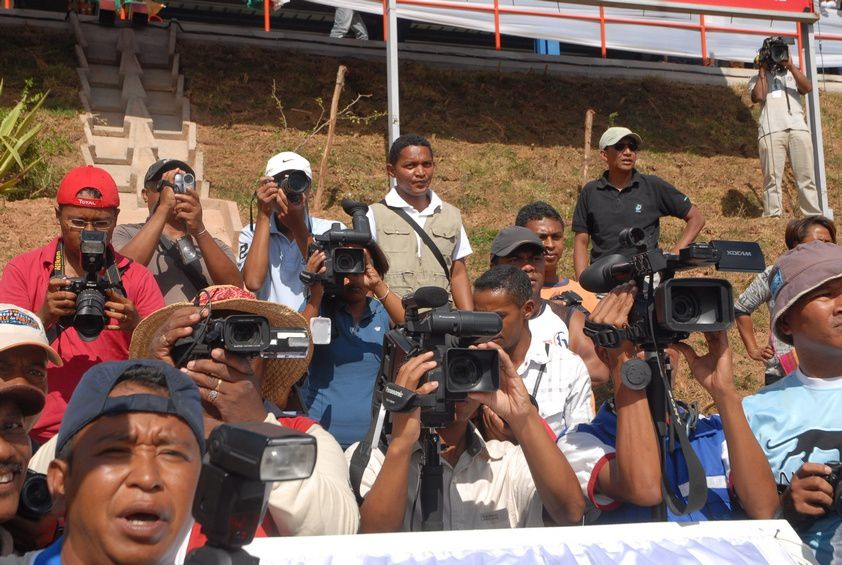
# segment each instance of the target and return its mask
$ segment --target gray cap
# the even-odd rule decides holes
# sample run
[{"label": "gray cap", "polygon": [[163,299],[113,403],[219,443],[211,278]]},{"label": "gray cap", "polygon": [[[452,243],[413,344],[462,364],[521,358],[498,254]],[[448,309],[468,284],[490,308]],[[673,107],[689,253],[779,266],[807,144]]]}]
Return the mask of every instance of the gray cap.
[{"label": "gray cap", "polygon": [[787,310],[802,297],[831,280],[842,277],[842,247],[835,244],[819,241],[801,244],[783,254],[777,261],[769,275],[769,284],[774,303],[771,325],[776,336],[782,341],[791,345],[793,344],[792,336],[781,332],[778,323]]},{"label": "gray cap", "polygon": [[599,142],[599,149],[602,150],[617,143],[626,137],[631,137],[636,140],[639,145],[642,145],[643,141],[640,136],[629,129],[624,127],[610,127],[602,135]]},{"label": "gray cap", "polygon": [[532,231],[527,228],[520,226],[513,226],[502,229],[493,240],[491,247],[491,256],[503,257],[507,256],[523,245],[531,245],[536,247],[543,251],[544,246],[540,238]]}]

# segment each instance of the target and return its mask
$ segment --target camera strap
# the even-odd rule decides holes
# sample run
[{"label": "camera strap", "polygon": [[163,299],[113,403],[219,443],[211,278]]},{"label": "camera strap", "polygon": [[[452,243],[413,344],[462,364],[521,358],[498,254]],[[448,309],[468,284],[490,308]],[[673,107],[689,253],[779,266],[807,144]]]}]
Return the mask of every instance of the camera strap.
[{"label": "camera strap", "polygon": [[641,328],[636,324],[621,329],[608,324],[602,324],[593,322],[587,316],[583,328],[583,332],[597,345],[606,348],[617,348],[621,346],[623,340],[637,341],[645,335]]},{"label": "camera strap", "polygon": [[430,250],[443,269],[446,279],[450,282],[450,270],[447,265],[446,261],[441,252],[426,232],[422,229],[420,225],[411,218],[406,211],[398,207],[389,206],[384,199],[379,202],[381,204],[402,218],[418,235],[424,243]]},{"label": "camera strap", "polygon": [[174,264],[179,265],[190,282],[195,288],[197,292],[209,286],[209,283],[199,267],[200,261],[195,261],[187,264],[183,263],[174,243],[162,234],[159,239],[160,244],[164,251],[164,254],[172,260]]}]

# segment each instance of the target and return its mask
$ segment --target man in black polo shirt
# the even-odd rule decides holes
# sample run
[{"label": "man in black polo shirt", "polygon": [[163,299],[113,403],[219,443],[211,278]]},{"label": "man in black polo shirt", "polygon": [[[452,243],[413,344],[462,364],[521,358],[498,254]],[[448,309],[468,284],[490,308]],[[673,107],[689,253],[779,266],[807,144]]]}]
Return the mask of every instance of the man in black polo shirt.
[{"label": "man in black polo shirt", "polygon": [[[608,164],[608,169],[600,178],[586,184],[580,193],[573,217],[572,228],[575,233],[573,261],[577,279],[589,264],[602,256],[614,253],[633,253],[633,249],[623,247],[619,241],[619,231],[629,227],[638,227],[644,229],[647,244],[650,248],[658,246],[660,231],[659,219],[664,216],[674,216],[684,219],[687,223],[679,239],[670,249],[670,253],[676,253],[694,241],[706,222],[703,214],[688,198],[669,183],[657,176],[641,174],[634,168],[641,137],[627,128],[621,127],[611,127],[601,136],[599,144],[601,158]],[[593,241],[589,261],[588,254],[588,243]]]}]

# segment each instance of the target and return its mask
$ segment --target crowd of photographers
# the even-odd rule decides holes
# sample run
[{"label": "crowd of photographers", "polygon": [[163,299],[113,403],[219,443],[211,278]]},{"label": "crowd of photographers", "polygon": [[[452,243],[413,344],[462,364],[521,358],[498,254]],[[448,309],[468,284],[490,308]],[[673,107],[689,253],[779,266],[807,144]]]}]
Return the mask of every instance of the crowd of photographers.
[{"label": "crowd of photographers", "polygon": [[[837,360],[842,360],[842,255],[832,221],[816,215],[789,223],[787,252],[758,276],[736,303],[738,326],[751,358],[767,361],[777,381],[744,400],[736,390],[727,333],[735,312],[727,283],[672,278],[676,270],[704,264],[725,268],[726,254],[753,255],[738,242],[693,243],[706,222],[700,210],[667,181],[634,168],[642,138],[627,128],[611,127],[598,142],[606,173],[583,188],[573,216],[575,274],[559,273],[566,222],[545,202],[528,203],[494,238],[485,271],[472,283],[465,260],[473,253],[459,210],[433,192],[434,154],[428,139],[405,134],[392,144],[385,167],[395,184],[379,203],[342,202],[353,226],[310,216],[307,205],[312,172],[305,158],[287,151],[270,158],[256,191],[257,217],[240,235],[238,254],[206,230],[193,172],[185,162],[164,159],[152,164],[143,182],[149,216],[144,224],[118,225],[119,192],[108,172],[89,165],[71,170],[58,187],[55,212],[60,232],[49,244],[11,259],[0,278],[0,557],[0,563],[173,563],[201,546],[232,552],[255,536],[520,527],[646,521],[786,517],[823,563],[842,556],[842,496],[834,490],[842,469],[841,389]],[[671,397],[669,378],[681,359],[715,402],[719,413],[709,416]],[[244,472],[231,453],[248,452],[254,444],[297,454],[283,470]],[[769,346],[758,346],[749,314],[766,301],[772,317]],[[660,252],[659,222],[666,215],[686,221],[681,237]],[[705,331],[706,352],[683,342],[690,331]],[[609,400],[597,407],[593,388],[610,388]],[[222,501],[243,504],[236,519],[227,514]],[[263,489],[247,490],[261,480],[269,483],[262,522]]]}]

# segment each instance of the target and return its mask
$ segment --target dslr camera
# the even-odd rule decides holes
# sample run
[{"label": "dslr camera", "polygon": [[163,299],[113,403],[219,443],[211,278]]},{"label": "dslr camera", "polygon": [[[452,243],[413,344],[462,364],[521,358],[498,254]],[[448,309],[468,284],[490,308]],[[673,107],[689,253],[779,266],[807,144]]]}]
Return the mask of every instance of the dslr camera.
[{"label": "dslr camera", "polygon": [[[464,400],[469,392],[490,392],[499,389],[499,356],[496,349],[483,350],[471,349],[466,346],[476,342],[476,338],[496,336],[502,330],[502,320],[497,313],[454,310],[448,304],[448,293],[440,287],[422,287],[402,299],[406,315],[404,325],[388,332],[384,339],[381,372],[377,381],[387,383],[382,392],[383,406],[390,411],[406,411],[421,406],[421,424],[426,428],[442,428],[453,422],[454,402]],[[437,366],[426,374],[427,381],[437,381],[440,386],[432,393],[423,397],[394,384],[398,372],[407,360],[427,351],[433,351]],[[421,314],[419,309],[429,309]]]},{"label": "dslr camera", "polygon": [[80,235],[81,239],[80,246],[82,265],[86,273],[84,277],[67,279],[71,282],[65,289],[76,294],[75,314],[69,324],[76,329],[79,336],[83,341],[92,341],[96,339],[107,324],[108,319],[104,312],[104,306],[107,299],[106,290],[114,288],[122,290],[119,284],[113,284],[106,278],[101,277],[97,274],[107,266],[107,236],[105,232],[83,230]]},{"label": "dslr camera", "polygon": [[840,479],[842,479],[842,462],[838,461],[831,461],[824,463],[831,468],[831,473],[824,478],[833,488],[833,502],[829,510],[837,515],[842,516],[842,487],[840,487]]},{"label": "dslr camera", "polygon": [[191,335],[178,339],[172,346],[171,355],[178,367],[184,366],[189,360],[210,358],[211,349],[221,348],[228,352],[250,357],[257,356],[266,359],[293,358],[305,358],[309,348],[309,337],[305,328],[288,328],[272,327],[267,318],[263,316],[222,311],[213,313],[208,317],[193,326]]},{"label": "dslr camera", "polygon": [[302,201],[303,195],[311,187],[311,181],[306,172],[301,170],[288,170],[276,174],[272,177],[278,185],[284,192],[287,198],[291,203],[298,204]]},{"label": "dslr camera", "polygon": [[[658,248],[648,249],[644,232],[639,228],[628,228],[620,231],[620,243],[625,247],[636,248],[637,252],[630,256],[615,254],[600,258],[585,270],[580,278],[581,285],[590,292],[603,293],[622,283],[634,280],[639,290],[628,320],[629,324],[625,338],[644,346],[656,347],[686,339],[691,332],[713,332],[727,329],[735,319],[731,284],[727,280],[712,278],[673,278],[677,271],[714,265],[718,271],[747,272],[762,272],[765,268],[762,250],[757,242],[713,241],[709,243],[694,243],[681,250],[678,255],[667,253]],[[606,347],[617,347],[621,340],[617,333],[587,321],[585,331],[597,344]],[[653,287],[646,279],[658,274],[661,282]]]},{"label": "dslr camera", "polygon": [[785,70],[785,66],[789,59],[788,45],[792,40],[788,41],[779,36],[774,36],[765,38],[756,60],[758,64],[765,64],[768,69],[779,74]]},{"label": "dslr camera", "polygon": [[[314,235],[315,242],[311,249],[311,253],[316,250],[324,251],[326,255],[325,266],[325,272],[320,274],[302,273],[301,278],[304,284],[323,283],[327,293],[336,293],[342,288],[345,275],[354,274],[361,274],[365,272],[365,252],[363,248],[371,242],[372,236],[369,223],[366,214],[369,208],[366,204],[348,199],[342,199],[343,210],[352,217],[352,229],[342,229],[340,223],[334,223],[330,230],[320,235]],[[361,247],[349,247],[348,244],[355,244]]]}]

